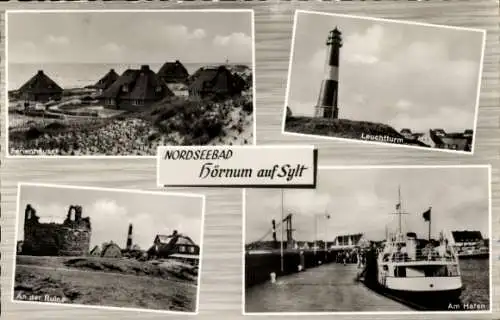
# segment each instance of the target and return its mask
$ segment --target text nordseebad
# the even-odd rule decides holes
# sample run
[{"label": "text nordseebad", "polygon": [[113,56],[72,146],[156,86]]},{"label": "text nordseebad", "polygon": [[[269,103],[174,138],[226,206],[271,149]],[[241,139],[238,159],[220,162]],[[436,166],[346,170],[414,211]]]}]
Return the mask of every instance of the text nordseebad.
[{"label": "text nordseebad", "polygon": [[164,158],[166,160],[227,160],[231,158],[234,152],[230,149],[207,149],[205,150],[166,150]]}]

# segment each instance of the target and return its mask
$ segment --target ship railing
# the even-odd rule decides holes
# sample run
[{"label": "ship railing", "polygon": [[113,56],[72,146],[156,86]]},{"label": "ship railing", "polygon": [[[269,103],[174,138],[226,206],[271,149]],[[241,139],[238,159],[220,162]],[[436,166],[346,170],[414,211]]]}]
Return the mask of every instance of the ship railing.
[{"label": "ship railing", "polygon": [[401,262],[424,261],[445,261],[449,262],[456,261],[456,257],[454,253],[450,250],[444,252],[440,252],[436,250],[427,250],[423,249],[421,250],[417,250],[413,255],[406,252],[396,252],[392,254],[391,258],[389,254],[384,257],[385,262],[390,259],[394,262]]}]

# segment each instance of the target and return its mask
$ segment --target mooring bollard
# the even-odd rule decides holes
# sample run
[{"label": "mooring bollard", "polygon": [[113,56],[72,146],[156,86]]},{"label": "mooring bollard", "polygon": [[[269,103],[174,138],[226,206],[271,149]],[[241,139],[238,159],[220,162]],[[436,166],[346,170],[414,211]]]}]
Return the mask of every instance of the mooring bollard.
[{"label": "mooring bollard", "polygon": [[271,283],[275,283],[276,281],[276,274],[275,272],[271,272],[270,275],[270,277]]},{"label": "mooring bollard", "polygon": [[303,266],[299,264],[297,267],[298,272],[301,272],[303,270]]}]

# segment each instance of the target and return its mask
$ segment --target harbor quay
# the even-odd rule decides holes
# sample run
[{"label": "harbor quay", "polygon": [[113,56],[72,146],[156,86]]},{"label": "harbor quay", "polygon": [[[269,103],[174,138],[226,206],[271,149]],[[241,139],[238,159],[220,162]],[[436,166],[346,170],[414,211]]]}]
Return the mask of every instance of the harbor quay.
[{"label": "harbor quay", "polygon": [[282,256],[280,249],[274,250],[262,250],[248,251],[245,255],[245,284],[247,288],[267,281],[272,281],[273,277],[279,277],[302,271],[335,261],[337,255],[333,252],[328,250],[288,250],[284,251]]},{"label": "harbor quay", "polygon": [[337,263],[333,262],[321,265],[303,272],[279,276],[274,283],[270,281],[247,288],[245,298],[245,312],[249,313],[282,312],[340,312],[389,311],[410,311],[414,309],[406,305],[370,289],[357,279],[362,269],[355,263]]}]

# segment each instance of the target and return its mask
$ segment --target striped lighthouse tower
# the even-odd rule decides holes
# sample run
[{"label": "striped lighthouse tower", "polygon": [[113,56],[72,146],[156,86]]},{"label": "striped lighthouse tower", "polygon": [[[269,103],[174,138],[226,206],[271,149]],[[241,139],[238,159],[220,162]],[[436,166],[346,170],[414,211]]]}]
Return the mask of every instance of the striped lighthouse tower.
[{"label": "striped lighthouse tower", "polygon": [[341,32],[336,28],[330,32],[326,43],[327,49],[325,68],[325,75],[322,82],[315,113],[315,117],[337,119],[338,117],[338,108],[337,104],[338,98],[338,89],[339,61],[340,49],[342,46]]},{"label": "striped lighthouse tower", "polygon": [[133,230],[132,224],[129,224],[127,240],[126,244],[126,248],[127,250],[131,250],[132,248],[132,228]]}]

